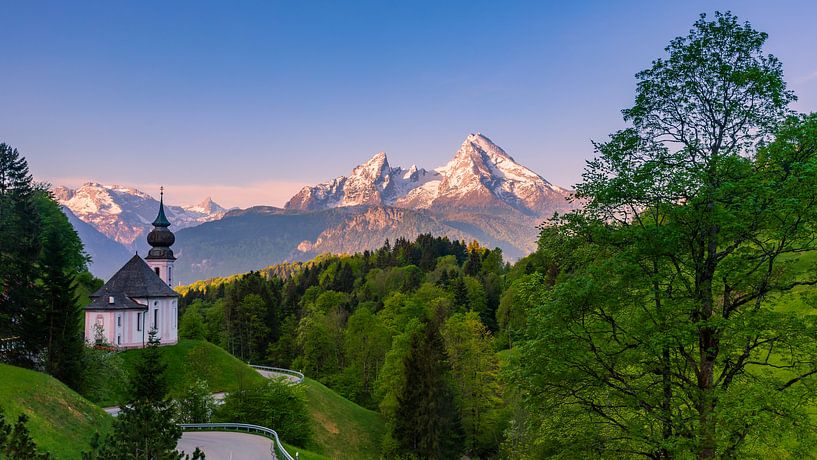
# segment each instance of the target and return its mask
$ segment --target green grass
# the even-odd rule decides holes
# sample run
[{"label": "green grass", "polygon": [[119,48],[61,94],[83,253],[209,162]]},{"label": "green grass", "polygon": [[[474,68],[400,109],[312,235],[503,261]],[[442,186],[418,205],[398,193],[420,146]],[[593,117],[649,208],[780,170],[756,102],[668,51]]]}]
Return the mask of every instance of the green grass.
[{"label": "green grass", "polygon": [[326,457],[326,456],[309,451],[282,442],[287,451],[294,457],[297,452],[300,460],[330,460],[330,457]]},{"label": "green grass", "polygon": [[[338,459],[371,459],[380,457],[380,443],[385,433],[385,423],[378,413],[364,408],[344,398],[318,382],[307,378],[304,383],[308,409],[313,422],[314,442],[305,450],[299,447],[286,446],[291,453],[301,452],[301,458],[309,460]],[[205,379],[213,392],[237,390],[240,385],[263,381],[263,377],[250,367],[221,348],[206,341],[182,340],[178,345],[161,347],[163,360],[168,366],[168,378],[171,396],[177,396],[184,390],[186,382],[195,376]],[[130,350],[121,353],[126,372],[131,373],[143,350]],[[126,389],[112,389],[111,393],[122,399]],[[115,405],[119,401],[104,401],[104,405]]]},{"label": "green grass", "polygon": [[313,421],[315,451],[334,459],[375,459],[381,456],[380,444],[386,429],[383,419],[378,413],[364,408],[344,398],[320,383],[307,378],[304,382],[308,408]]},{"label": "green grass", "polygon": [[81,457],[81,451],[89,449],[89,443],[94,433],[98,430],[103,437],[110,429],[113,419],[98,407],[49,375],[12,366],[0,364],[0,407],[4,408],[7,424],[15,423],[20,413],[25,413],[29,418],[27,425],[33,439],[40,449],[48,452],[56,459],[76,459]]},{"label": "green grass", "polygon": [[[207,381],[212,392],[230,392],[238,389],[240,385],[260,382],[264,379],[253,369],[218,346],[202,340],[183,340],[175,345],[161,347],[162,359],[168,366],[167,378],[171,397],[179,397],[184,390],[188,382],[195,378],[201,378]],[[130,376],[143,351],[136,349],[125,351],[120,354],[124,362],[124,369]],[[125,399],[127,388],[112,388],[107,392],[112,395],[110,400],[97,402],[103,406],[110,406],[117,405]]]}]

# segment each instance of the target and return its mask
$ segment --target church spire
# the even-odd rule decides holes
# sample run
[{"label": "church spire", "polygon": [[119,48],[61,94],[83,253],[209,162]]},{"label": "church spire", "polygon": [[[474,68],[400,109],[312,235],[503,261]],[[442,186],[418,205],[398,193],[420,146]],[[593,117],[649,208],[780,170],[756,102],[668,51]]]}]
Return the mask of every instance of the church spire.
[{"label": "church spire", "polygon": [[167,228],[171,225],[164,212],[163,199],[163,187],[160,188],[160,202],[159,211],[157,216],[153,223],[154,228],[147,234],[147,241],[151,248],[148,253],[147,260],[176,260],[170,247],[175,241],[175,235]]},{"label": "church spire", "polygon": [[164,211],[163,200],[163,185],[160,188],[160,203],[158,215],[152,224],[155,227],[162,227],[166,228],[171,225],[166,216]]}]

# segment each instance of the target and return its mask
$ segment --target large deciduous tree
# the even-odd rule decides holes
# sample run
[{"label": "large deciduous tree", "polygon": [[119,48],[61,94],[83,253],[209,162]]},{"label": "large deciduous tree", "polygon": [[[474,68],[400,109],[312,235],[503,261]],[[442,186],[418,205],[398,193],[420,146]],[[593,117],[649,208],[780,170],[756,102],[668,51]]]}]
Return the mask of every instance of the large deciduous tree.
[{"label": "large deciduous tree", "polygon": [[795,296],[790,290],[817,283],[813,260],[817,218],[817,116],[792,116],[787,106],[795,97],[786,87],[778,59],[762,51],[767,36],[726,12],[709,20],[703,15],[688,34],[671,41],[666,56],[639,74],[635,105],[622,113],[631,126],[597,145],[597,157],[589,162],[576,195],[586,203],[585,209],[565,216],[543,232],[539,250],[558,262],[556,284],[551,290],[543,278],[528,280],[520,289],[529,308],[529,331],[522,347],[521,374],[533,407],[542,412],[538,452],[551,456],[582,450],[586,455],[661,458],[696,456],[700,458],[797,455],[815,446],[806,408],[815,401],[814,377],[817,372],[817,331],[813,317],[780,305],[782,295]]}]

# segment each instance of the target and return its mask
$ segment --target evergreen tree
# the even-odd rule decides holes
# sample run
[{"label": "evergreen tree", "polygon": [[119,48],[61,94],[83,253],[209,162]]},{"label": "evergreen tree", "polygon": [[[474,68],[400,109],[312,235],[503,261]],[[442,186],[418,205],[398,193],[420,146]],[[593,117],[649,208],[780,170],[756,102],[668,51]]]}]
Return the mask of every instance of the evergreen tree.
[{"label": "evergreen tree", "polygon": [[26,161],[17,150],[4,143],[0,143],[0,293],[0,339],[10,340],[14,343],[1,358],[10,363],[26,367],[33,367],[41,350],[43,337],[40,325],[42,318],[39,306],[39,290],[36,284],[40,246],[40,222],[35,203],[35,189]]},{"label": "evergreen tree", "polygon": [[355,279],[353,271],[348,262],[343,262],[339,264],[338,269],[335,274],[333,281],[330,287],[331,290],[342,292],[351,292],[354,287],[354,283]]},{"label": "evergreen tree", "polygon": [[159,342],[156,336],[156,330],[151,330],[148,343],[135,367],[131,383],[130,395],[115,422],[113,432],[102,446],[97,458],[114,459],[148,459],[153,460],[178,459],[182,457],[175,449],[181,434],[181,430],[176,423],[178,417],[173,402],[167,397],[168,387],[166,373],[167,365],[162,363]]},{"label": "evergreen tree", "polygon": [[12,427],[5,423],[5,418],[1,407],[0,409],[0,458],[11,460],[46,460],[50,458],[49,454],[38,451],[36,445],[32,439],[26,425],[28,418],[25,414],[20,414],[16,423]]},{"label": "evergreen tree", "polygon": [[66,246],[63,241],[63,236],[55,227],[48,227],[46,232],[41,265],[42,272],[42,296],[46,342],[45,347],[45,370],[75,390],[80,388],[82,381],[82,365],[84,346],[82,327],[83,316],[78,297],[75,295],[76,287],[73,273],[67,267]]},{"label": "evergreen tree", "polygon": [[416,334],[412,339],[410,352],[404,362],[405,385],[398,399],[393,437],[402,453],[430,459],[457,458],[460,452],[462,437],[462,428],[449,377],[449,370],[445,348],[437,322],[429,321],[422,333]]}]

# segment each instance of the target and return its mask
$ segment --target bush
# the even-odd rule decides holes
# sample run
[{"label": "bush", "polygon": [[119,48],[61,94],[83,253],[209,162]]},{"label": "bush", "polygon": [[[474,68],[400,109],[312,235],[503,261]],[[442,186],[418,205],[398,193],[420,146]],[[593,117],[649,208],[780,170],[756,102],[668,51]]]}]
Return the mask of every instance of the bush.
[{"label": "bush", "polygon": [[197,304],[193,304],[186,309],[180,320],[179,327],[179,335],[181,338],[197,340],[204,340],[206,337],[206,331],[205,324]]},{"label": "bush", "polygon": [[83,356],[83,377],[80,392],[86,399],[99,404],[108,404],[119,403],[120,389],[126,387],[128,379],[123,360],[115,351],[86,347]]},{"label": "bush", "polygon": [[240,389],[227,395],[222,406],[218,409],[216,414],[217,420],[224,422],[233,422],[237,421],[264,426],[275,430],[284,442],[294,445],[305,446],[309,444],[312,436],[312,431],[304,393],[301,385],[293,385],[283,378],[278,380],[270,380],[263,383]]},{"label": "bush", "polygon": [[206,381],[199,378],[186,387],[183,397],[176,401],[180,422],[185,423],[205,423],[210,422],[216,407],[214,398]]}]

